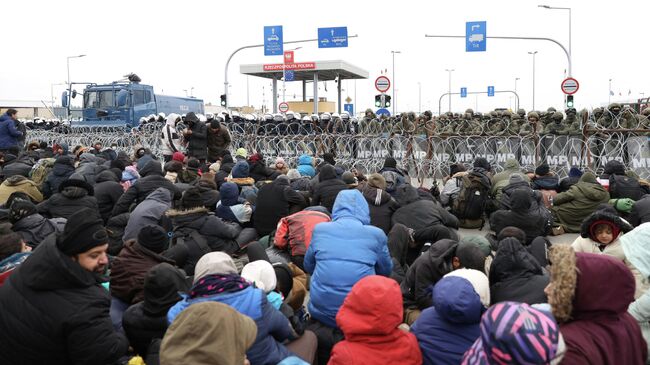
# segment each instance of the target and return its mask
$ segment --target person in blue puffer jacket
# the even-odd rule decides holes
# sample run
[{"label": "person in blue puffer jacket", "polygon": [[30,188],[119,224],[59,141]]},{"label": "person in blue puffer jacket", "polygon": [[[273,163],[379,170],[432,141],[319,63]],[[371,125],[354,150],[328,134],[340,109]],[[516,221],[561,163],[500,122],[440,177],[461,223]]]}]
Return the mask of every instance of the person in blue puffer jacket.
[{"label": "person in blue puffer jacket", "polygon": [[[312,317],[312,322],[307,328],[316,332],[319,341],[318,348],[318,363],[327,363],[331,349],[337,340],[342,340],[342,334],[337,329],[336,316],[345,298],[355,283],[366,276],[373,275],[390,276],[393,264],[388,250],[386,234],[380,229],[370,225],[369,207],[360,191],[353,189],[339,192],[332,208],[332,222],[317,224],[313,230],[311,242],[304,259],[304,269],[311,274],[309,312]],[[329,333],[335,333],[333,342]]]},{"label": "person in blue puffer jacket", "polygon": [[[304,345],[303,339],[308,333],[299,338],[286,317],[269,303],[263,290],[256,288],[239,275],[231,257],[223,252],[212,252],[203,256],[196,264],[193,285],[188,295],[182,294],[183,299],[172,307],[167,314],[167,320],[170,325],[183,310],[194,304],[209,301],[219,302],[230,306],[239,312],[253,319],[257,326],[257,335],[255,341],[245,354],[252,365],[275,365],[289,357],[299,355],[303,351],[315,353],[315,338],[311,349],[296,348],[296,345]],[[296,340],[286,346],[282,344],[285,340]],[[302,359],[309,361],[313,359]]]},{"label": "person in blue puffer jacket", "polygon": [[15,149],[19,148],[19,140],[24,134],[16,128],[17,119],[17,111],[14,109],[8,109],[7,112],[0,116],[0,151],[7,151],[11,149]]},{"label": "person in blue puffer jacket", "polygon": [[297,169],[301,176],[303,176],[314,177],[316,173],[315,169],[313,166],[313,158],[308,155],[304,154],[299,157]]},{"label": "person in blue puffer jacket", "polygon": [[432,295],[434,303],[433,307],[425,309],[412,326],[411,331],[417,338],[422,353],[424,365],[442,364],[455,365],[461,362],[463,355],[480,335],[480,320],[490,301],[489,281],[486,275],[480,271],[469,269],[458,269],[448,274],[434,286]]}]

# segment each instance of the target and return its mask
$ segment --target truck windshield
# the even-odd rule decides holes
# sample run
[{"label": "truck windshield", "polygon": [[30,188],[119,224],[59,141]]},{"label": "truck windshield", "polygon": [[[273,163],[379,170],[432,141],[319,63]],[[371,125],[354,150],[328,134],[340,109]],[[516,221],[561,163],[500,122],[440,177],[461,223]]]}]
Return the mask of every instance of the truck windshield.
[{"label": "truck windshield", "polygon": [[84,108],[94,108],[99,109],[110,108],[115,106],[114,95],[114,90],[107,90],[103,91],[88,91],[84,93]]}]

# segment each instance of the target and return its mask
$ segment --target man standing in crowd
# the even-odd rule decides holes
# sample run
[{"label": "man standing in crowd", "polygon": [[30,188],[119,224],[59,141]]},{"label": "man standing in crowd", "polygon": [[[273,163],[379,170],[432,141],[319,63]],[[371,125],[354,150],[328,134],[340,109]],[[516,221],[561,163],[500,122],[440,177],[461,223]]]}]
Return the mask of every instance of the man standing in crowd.
[{"label": "man standing in crowd", "polygon": [[84,207],[71,217],[62,234],[49,236],[31,255],[0,289],[0,364],[112,364],[125,354],[128,348],[128,340],[123,334],[114,332],[109,316],[110,298],[107,290],[100,285],[105,279],[101,276],[108,265],[108,236],[98,213]]},{"label": "man standing in crowd", "polygon": [[212,163],[216,162],[228,148],[231,142],[231,136],[226,126],[222,123],[223,119],[220,117],[215,117],[208,125],[207,137],[208,161]]},{"label": "man standing in crowd", "polygon": [[17,109],[8,109],[6,113],[0,116],[0,151],[5,152],[19,148],[19,142],[24,135],[23,133],[16,128],[16,123],[20,123],[17,120]]}]

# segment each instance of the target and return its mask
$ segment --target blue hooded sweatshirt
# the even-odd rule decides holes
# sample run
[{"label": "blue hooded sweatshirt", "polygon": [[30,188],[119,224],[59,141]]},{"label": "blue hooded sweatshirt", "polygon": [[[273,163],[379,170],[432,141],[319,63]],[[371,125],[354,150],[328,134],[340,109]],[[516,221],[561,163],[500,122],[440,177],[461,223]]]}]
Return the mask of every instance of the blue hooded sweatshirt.
[{"label": "blue hooded sweatshirt", "polygon": [[313,318],[332,328],[336,327],[336,315],[345,298],[356,282],[368,275],[391,275],[392,264],[387,245],[387,237],[381,229],[371,226],[368,205],[363,196],[358,190],[343,190],[337,195],[332,212],[332,222],[318,224],[313,230],[312,239],[304,259],[304,266],[307,272],[311,274],[309,311]]},{"label": "blue hooded sweatshirt", "polygon": [[471,283],[466,278],[451,276],[442,278],[434,287],[432,295],[434,305],[424,310],[412,326],[411,331],[417,338],[423,357],[423,365],[444,364],[460,364],[464,353],[468,350],[480,335],[480,320],[485,308]]},{"label": "blue hooded sweatshirt", "polygon": [[297,170],[301,175],[302,176],[314,177],[316,173],[314,168],[312,165],[312,157],[308,155],[304,154],[299,157],[298,162]]}]

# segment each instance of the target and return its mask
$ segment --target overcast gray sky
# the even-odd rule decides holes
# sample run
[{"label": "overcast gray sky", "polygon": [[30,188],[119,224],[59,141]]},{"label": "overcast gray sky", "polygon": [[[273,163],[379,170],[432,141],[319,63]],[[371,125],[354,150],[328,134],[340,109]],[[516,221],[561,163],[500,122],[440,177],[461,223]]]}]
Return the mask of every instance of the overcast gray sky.
[{"label": "overcast gray sky", "polygon": [[[348,48],[318,49],[316,42],[303,45],[295,54],[296,62],[341,59],[367,70],[371,77],[355,82],[344,82],[343,99],[350,95],[358,109],[373,106],[374,79],[387,69],[391,78],[392,61],[391,50],[402,51],[395,58],[397,111],[417,110],[420,82],[422,109],[438,110],[438,98],[448,90],[448,69],[452,67],[452,93],[464,85],[470,91],[484,91],[492,84],[498,90],[514,90],[516,77],[522,106],[529,111],[532,103],[532,56],[527,53],[536,50],[536,108],[562,107],[563,95],[559,87],[568,64],[562,50],[550,42],[487,40],[487,52],[466,53],[464,39],[425,39],[424,34],[464,35],[466,21],[487,21],[487,36],[551,37],[568,46],[568,11],[537,8],[538,3],[572,8],[573,75],[581,84],[575,98],[577,108],[591,108],[608,102],[608,80],[612,78],[613,101],[650,95],[647,43],[650,1],[568,1],[546,0],[486,1],[342,1],[310,2],[249,0],[245,1],[21,1],[3,2],[3,53],[0,63],[0,100],[50,100],[50,85],[66,81],[66,56],[88,54],[85,58],[70,60],[71,79],[75,81],[110,82],[130,72],[136,72],[145,83],[153,85],[157,93],[180,96],[192,87],[194,96],[216,103],[223,90],[225,62],[232,51],[242,45],[263,43],[263,25],[283,25],[285,41],[317,37],[317,27],[347,26],[349,35],[358,34],[358,38],[350,39]],[[250,63],[281,63],[282,56],[265,57],[261,48],[241,51],[232,60],[229,72],[231,105],[245,105],[247,78],[239,74],[239,65]],[[488,98],[484,96],[452,99],[452,109],[458,111],[478,105],[479,110],[515,106],[507,95]],[[249,78],[250,104],[261,106],[264,87],[268,107],[270,82],[255,78]],[[288,83],[286,99],[301,98],[301,85]],[[329,82],[326,94],[322,85],[319,95],[335,101],[335,83]],[[64,86],[54,86],[57,101]],[[444,98],[442,110],[446,111],[448,102]]]}]

